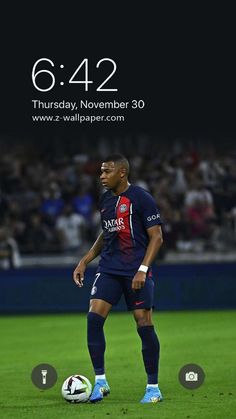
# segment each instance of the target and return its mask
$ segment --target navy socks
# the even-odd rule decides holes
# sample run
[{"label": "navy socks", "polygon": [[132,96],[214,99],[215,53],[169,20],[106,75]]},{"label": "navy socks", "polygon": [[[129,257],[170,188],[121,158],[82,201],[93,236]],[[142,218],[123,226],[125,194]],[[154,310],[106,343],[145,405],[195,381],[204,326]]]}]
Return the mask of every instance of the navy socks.
[{"label": "navy socks", "polygon": [[159,360],[160,346],[159,341],[153,326],[142,326],[137,329],[139,335],[142,341],[142,353],[144,364],[148,379],[148,384],[158,384],[158,368]]},{"label": "navy socks", "polygon": [[89,312],[87,316],[87,337],[88,347],[90,355],[94,370],[96,375],[100,375],[104,374],[104,354],[106,345],[105,340],[103,329],[104,321],[105,323],[105,318],[93,312]]},{"label": "navy socks", "polygon": [[[105,373],[104,366],[105,340],[103,329],[105,318],[93,312],[89,312],[87,318],[87,337],[88,347],[89,351],[95,374],[98,375],[102,375]],[[139,335],[142,341],[142,352],[144,364],[148,379],[148,384],[158,384],[158,372],[159,356],[160,348],[159,341],[153,326],[142,326],[137,329]]]}]

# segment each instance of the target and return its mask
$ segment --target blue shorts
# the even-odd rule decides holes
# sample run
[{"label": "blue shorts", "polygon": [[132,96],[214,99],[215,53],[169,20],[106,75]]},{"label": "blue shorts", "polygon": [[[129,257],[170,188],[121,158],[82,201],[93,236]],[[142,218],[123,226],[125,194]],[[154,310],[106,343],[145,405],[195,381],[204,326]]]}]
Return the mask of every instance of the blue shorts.
[{"label": "blue shorts", "polygon": [[110,274],[102,272],[97,272],[95,276],[95,280],[91,290],[90,299],[100,299],[105,301],[112,305],[117,305],[122,295],[124,295],[128,310],[145,309],[149,310],[153,307],[154,293],[154,282],[151,271],[147,276],[144,287],[136,291],[132,290],[132,283],[133,277],[128,276],[128,277]]}]

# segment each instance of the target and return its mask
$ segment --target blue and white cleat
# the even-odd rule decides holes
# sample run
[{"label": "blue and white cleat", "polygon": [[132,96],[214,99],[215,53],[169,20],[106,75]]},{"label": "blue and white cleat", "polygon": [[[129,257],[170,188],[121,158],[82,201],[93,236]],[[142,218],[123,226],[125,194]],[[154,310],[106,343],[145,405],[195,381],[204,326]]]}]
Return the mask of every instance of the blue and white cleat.
[{"label": "blue and white cleat", "polygon": [[159,388],[160,387],[147,387],[146,390],[145,394],[143,398],[140,402],[143,403],[154,403],[161,402],[163,399],[161,392]]},{"label": "blue and white cleat", "polygon": [[96,381],[96,382],[89,400],[93,403],[98,402],[102,400],[104,396],[107,396],[110,392],[110,388],[107,381],[103,379],[100,379]]}]

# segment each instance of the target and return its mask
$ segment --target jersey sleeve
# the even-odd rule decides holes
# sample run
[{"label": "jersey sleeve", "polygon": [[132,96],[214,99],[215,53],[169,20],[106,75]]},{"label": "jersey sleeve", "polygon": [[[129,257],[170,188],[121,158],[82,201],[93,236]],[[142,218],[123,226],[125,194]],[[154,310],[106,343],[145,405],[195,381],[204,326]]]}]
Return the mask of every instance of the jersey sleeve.
[{"label": "jersey sleeve", "polygon": [[160,212],[154,199],[148,192],[144,191],[142,191],[142,192],[138,198],[138,206],[140,215],[143,223],[146,229],[147,229],[155,225],[162,225],[161,216],[160,217]]}]

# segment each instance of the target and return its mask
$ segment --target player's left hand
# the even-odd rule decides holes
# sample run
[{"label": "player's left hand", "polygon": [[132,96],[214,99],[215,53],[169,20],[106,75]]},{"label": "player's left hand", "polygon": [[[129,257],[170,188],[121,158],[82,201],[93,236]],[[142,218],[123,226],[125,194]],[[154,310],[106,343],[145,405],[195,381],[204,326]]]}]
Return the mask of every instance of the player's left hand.
[{"label": "player's left hand", "polygon": [[135,274],[135,275],[132,281],[132,290],[137,290],[143,288],[145,284],[146,277],[146,273],[139,271]]}]

